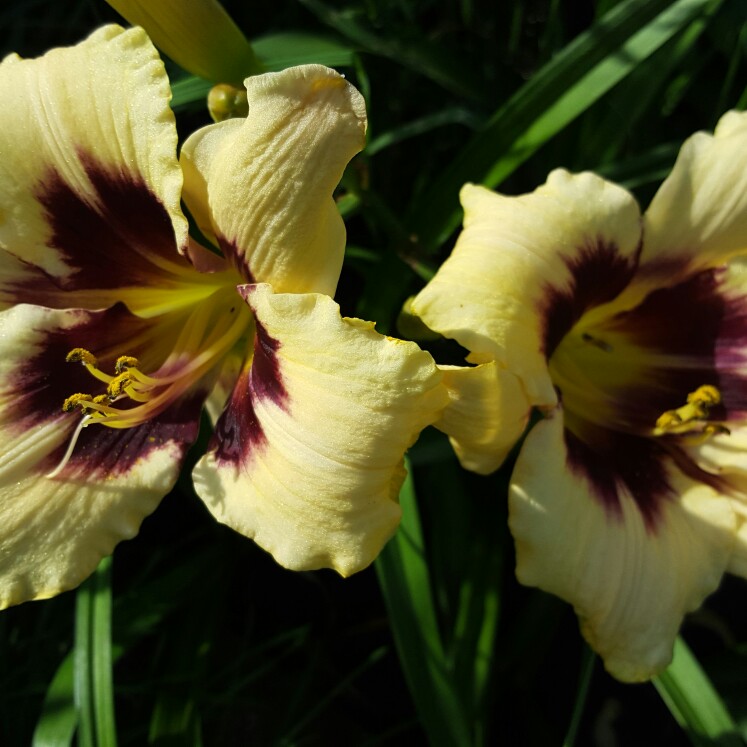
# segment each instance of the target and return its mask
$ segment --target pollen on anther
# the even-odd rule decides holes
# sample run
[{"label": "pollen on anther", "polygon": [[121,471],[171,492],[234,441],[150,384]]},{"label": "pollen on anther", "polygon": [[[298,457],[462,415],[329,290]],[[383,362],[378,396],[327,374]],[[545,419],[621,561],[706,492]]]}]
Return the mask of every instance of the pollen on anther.
[{"label": "pollen on anther", "polygon": [[665,412],[656,420],[656,429],[667,429],[682,424],[683,421],[680,415],[674,410],[670,410]]},{"label": "pollen on anther", "polygon": [[721,400],[721,395],[718,389],[712,385],[702,385],[693,392],[687,395],[687,403],[700,404],[710,406],[719,404]]},{"label": "pollen on anther", "polygon": [[133,381],[133,375],[127,370],[125,370],[110,382],[107,387],[107,395],[110,401],[116,399],[122,395],[126,386]]},{"label": "pollen on anther", "polygon": [[657,418],[653,434],[659,436],[667,434],[685,435],[689,438],[704,439],[717,434],[728,434],[729,430],[719,424],[708,422],[711,407],[718,405],[721,401],[721,393],[714,385],[703,385],[688,394],[686,404],[676,409],[666,411]]},{"label": "pollen on anther", "polygon": [[66,355],[66,362],[76,362],[81,363],[84,365],[97,366],[97,359],[92,353],[85,349],[81,348],[74,348]]},{"label": "pollen on anther", "polygon": [[139,363],[138,359],[132,356],[120,356],[117,360],[115,366],[115,371],[117,375],[122,374],[126,370],[130,368],[135,368],[139,367]]},{"label": "pollen on anther", "polygon": [[65,399],[62,406],[63,412],[71,412],[79,407],[85,411],[85,403],[95,401],[91,395],[82,393],[76,393]]}]

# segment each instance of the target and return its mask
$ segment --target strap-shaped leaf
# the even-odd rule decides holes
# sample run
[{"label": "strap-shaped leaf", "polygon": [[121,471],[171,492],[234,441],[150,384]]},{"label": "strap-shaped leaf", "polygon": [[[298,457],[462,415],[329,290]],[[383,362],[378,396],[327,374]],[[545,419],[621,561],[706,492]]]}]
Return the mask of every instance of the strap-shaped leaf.
[{"label": "strap-shaped leaf", "polygon": [[712,747],[716,742],[721,747],[739,747],[744,744],[739,735],[739,730],[726,706],[707,675],[683,639],[679,637],[675,643],[673,663],[654,682],[658,692],[676,720],[686,732],[696,747]]},{"label": "strap-shaped leaf", "polygon": [[102,560],[94,574],[77,590],[74,665],[74,695],[79,717],[78,730],[78,742],[81,747],[116,747],[117,739],[114,712],[112,673],[111,615],[111,556]]},{"label": "strap-shaped leaf", "polygon": [[602,20],[567,46],[495,113],[481,132],[477,134],[430,188],[419,197],[411,210],[410,225],[424,247],[431,250],[439,246],[458,225],[460,218],[457,196],[462,185],[471,180],[494,188],[546,142],[570,123],[689,23],[709,5],[710,0],[680,0],[671,4],[662,0],[624,0],[607,13]]},{"label": "strap-shaped leaf", "polygon": [[464,745],[472,743],[469,727],[441,640],[433,597],[433,589],[425,549],[412,476],[410,470],[400,493],[403,517],[399,530],[376,561],[376,570],[389,615],[401,663],[414,701],[432,745]]}]

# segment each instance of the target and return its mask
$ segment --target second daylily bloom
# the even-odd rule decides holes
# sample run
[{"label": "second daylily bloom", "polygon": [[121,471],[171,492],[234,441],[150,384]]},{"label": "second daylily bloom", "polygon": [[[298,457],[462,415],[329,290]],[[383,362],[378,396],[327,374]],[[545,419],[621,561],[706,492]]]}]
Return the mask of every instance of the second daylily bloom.
[{"label": "second daylily bloom", "polygon": [[[341,267],[346,232],[331,196],[348,160],[363,146],[366,120],[362,97],[338,73],[310,65],[248,80],[250,117],[204,128],[185,143],[179,165],[168,81],[157,53],[142,30],[105,27],[74,48],[53,50],[37,61],[8,57],[0,67],[0,97],[14,103],[2,112],[0,179],[0,536],[0,606],[47,597],[78,584],[121,539],[131,537],[175,481],[205,403],[217,419],[214,436],[194,475],[198,491],[216,517],[255,540],[290,569],[330,567],[349,575],[370,563],[398,523],[397,491],[404,475],[402,454],[444,403],[439,374],[429,356],[414,345],[377,335],[371,323],[342,318],[332,298]],[[191,241],[179,200],[183,197],[203,232],[222,249],[221,257]]]},{"label": "second daylily bloom", "polygon": [[453,402],[438,425],[449,434],[464,466],[485,474],[497,468],[524,430],[533,408],[543,416],[530,430],[518,456],[510,486],[510,528],[516,541],[518,580],[554,593],[573,603],[587,639],[616,677],[633,681],[649,678],[669,664],[674,639],[685,613],[694,609],[717,587],[725,570],[747,577],[747,381],[747,290],[742,265],[725,263],[747,248],[747,114],[731,113],[722,118],[713,137],[700,132],[685,143],[674,168],[643,217],[629,192],[590,173],[574,175],[558,169],[535,193],[509,198],[469,184],[463,188],[464,226],[453,253],[412,305],[428,326],[465,346],[475,367],[445,370]]}]

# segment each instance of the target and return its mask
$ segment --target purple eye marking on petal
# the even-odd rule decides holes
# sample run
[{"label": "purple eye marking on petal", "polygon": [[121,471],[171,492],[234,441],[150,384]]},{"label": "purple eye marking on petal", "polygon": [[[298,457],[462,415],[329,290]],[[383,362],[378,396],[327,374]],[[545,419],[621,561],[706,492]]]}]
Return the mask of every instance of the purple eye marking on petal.
[{"label": "purple eye marking on petal", "polygon": [[282,405],[287,398],[287,392],[283,384],[276,354],[280,346],[279,341],[271,337],[261,323],[255,320],[256,328],[256,335],[254,349],[254,356],[251,369],[251,377],[254,394],[256,399],[268,399],[278,405]]},{"label": "purple eye marking on petal", "polygon": [[[61,408],[63,400],[73,392],[101,393],[96,387],[104,388],[81,365],[64,363],[68,351],[84,343],[97,354],[102,369],[112,371],[122,348],[138,354],[146,352],[138,341],[144,339],[150,323],[129,313],[123,304],[118,304],[110,309],[98,312],[78,310],[73,312],[80,321],[66,329],[59,328],[43,331],[44,336],[34,353],[21,364],[8,381],[14,395],[13,422],[4,426],[21,433],[50,421],[68,422],[70,434],[80,415],[63,415]],[[88,479],[127,474],[137,461],[168,442],[174,442],[182,455],[197,436],[200,413],[207,391],[194,389],[144,425],[128,429],[114,429],[93,423],[82,431],[62,476],[69,479]],[[65,440],[38,468],[46,474],[60,462],[69,444]]]},{"label": "purple eye marking on petal", "polygon": [[266,436],[256,415],[255,407],[258,402],[268,400],[282,407],[286,403],[288,394],[283,383],[276,353],[280,346],[279,341],[271,337],[260,323],[256,321],[256,335],[254,343],[254,355],[250,368],[241,374],[235,386],[229,402],[217,423],[210,448],[215,454],[216,459],[223,462],[244,463],[250,458],[252,451],[266,443]]},{"label": "purple eye marking on petal", "polygon": [[708,270],[696,274],[677,284],[652,291],[639,305],[630,310],[616,315],[608,322],[604,324],[604,328],[629,334],[639,348],[690,358],[705,359],[712,363],[715,346],[725,311],[725,301],[721,291],[723,273],[718,270]]},{"label": "purple eye marking on petal", "polygon": [[711,409],[712,420],[724,421],[747,409],[747,380],[744,375],[747,350],[747,298],[726,293],[724,270],[716,269],[699,272],[674,286],[653,291],[634,309],[617,315],[606,323],[601,332],[623,333],[644,354],[653,354],[661,361],[660,365],[649,369],[646,381],[634,382],[624,394],[627,400],[645,405],[648,420],[654,419],[665,410],[679,407],[688,393],[705,384],[712,384],[720,390],[723,404]]},{"label": "purple eye marking on petal", "polygon": [[620,491],[624,489],[635,503],[641,514],[648,533],[654,535],[659,529],[664,502],[678,498],[667,474],[667,462],[689,479],[710,486],[719,493],[728,494],[732,490],[727,480],[703,470],[695,464],[675,440],[666,438],[659,440],[634,436],[600,428],[593,436],[593,447],[566,429],[564,433],[567,450],[568,468],[576,475],[587,480],[593,494],[604,507],[612,519],[623,520]]},{"label": "purple eye marking on petal", "polygon": [[[70,479],[125,475],[141,459],[171,443],[176,452],[175,457],[179,460],[185,456],[188,447],[197,438],[201,410],[207,394],[204,390],[192,391],[169,406],[166,410],[142,425],[126,429],[115,429],[103,426],[91,425],[82,431],[69,462],[62,472],[63,478]],[[63,444],[47,461],[48,471],[54,468],[63,456],[67,444]]]},{"label": "purple eye marking on petal", "polygon": [[724,302],[725,308],[715,349],[715,366],[718,372],[724,420],[744,421],[747,417],[747,378],[744,373],[747,369],[747,294],[738,294],[734,292],[725,293],[721,296]]},{"label": "purple eye marking on petal", "polygon": [[666,453],[660,444],[651,440],[600,428],[594,435],[592,447],[566,429],[565,433],[568,467],[574,474],[587,480],[594,495],[613,518],[622,519],[619,491],[624,488],[630,494],[640,511],[647,529],[651,533],[655,533],[663,501],[674,496],[668,481],[664,464]]},{"label": "purple eye marking on petal", "polygon": [[248,285],[257,283],[249,266],[247,257],[240,251],[235,242],[230,241],[219,235],[218,234],[217,238],[220,249],[224,257],[234,265],[240,275]]},{"label": "purple eye marking on petal", "polygon": [[152,257],[168,259],[174,264],[189,265],[177,252],[173,227],[167,210],[138,174],[111,171],[82,151],[78,156],[92,185],[91,195],[82,195],[65,181],[59,172],[52,169],[35,189],[35,198],[42,205],[50,231],[49,244],[71,268],[70,276],[62,278],[51,277],[39,269],[31,280],[19,284],[11,290],[18,301],[65,307],[59,290],[100,289],[144,285],[149,286],[173,278],[170,274],[153,263]]},{"label": "purple eye marking on petal", "polygon": [[540,313],[544,321],[543,351],[548,360],[564,336],[587,310],[615,299],[629,283],[637,267],[638,251],[633,258],[621,255],[616,244],[599,238],[590,242],[573,256],[565,260],[571,276],[570,282],[563,286],[547,284]]}]

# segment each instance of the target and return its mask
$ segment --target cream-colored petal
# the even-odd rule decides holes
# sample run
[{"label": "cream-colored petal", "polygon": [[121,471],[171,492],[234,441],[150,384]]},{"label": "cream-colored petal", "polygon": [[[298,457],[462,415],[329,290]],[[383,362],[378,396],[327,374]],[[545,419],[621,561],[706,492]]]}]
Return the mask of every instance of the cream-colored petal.
[{"label": "cream-colored petal", "polygon": [[687,453],[699,467],[709,473],[718,476],[724,483],[732,501],[732,506],[738,521],[735,546],[727,570],[743,578],[747,578],[747,426],[729,423],[731,433],[714,435],[703,443],[689,448]]},{"label": "cream-colored petal", "polygon": [[111,481],[92,475],[76,480],[49,480],[39,473],[33,474],[36,459],[42,460],[58,441],[59,431],[52,433],[46,427],[18,446],[27,450],[27,457],[21,465],[10,464],[0,457],[0,521],[3,527],[0,533],[0,609],[26,601],[49,598],[76,586],[92,573],[101,559],[110,554],[120,541],[135,536],[143,519],[154,510],[164,495],[170,490],[178,476],[182,453],[171,448],[153,452],[121,477]]},{"label": "cream-colored petal", "polygon": [[510,372],[502,369],[495,361],[473,367],[440,366],[444,376],[444,384],[449,392],[450,402],[434,426],[448,435],[461,464],[466,469],[482,474],[489,474],[500,466],[525,429],[531,408],[518,378]]},{"label": "cream-colored petal", "polygon": [[240,135],[245,121],[238,119],[230,119],[213,125],[204,127],[192,134],[183,145],[180,156],[184,180],[182,198],[203,235],[217,247],[218,243],[213,224],[208,198],[208,187],[207,180],[214,156],[224,142],[230,142]]},{"label": "cream-colored petal", "polygon": [[647,526],[629,493],[619,489],[619,513],[607,508],[589,480],[570,465],[564,441],[562,412],[535,425],[524,443],[510,483],[510,527],[517,546],[517,576],[522,583],[544,589],[570,602],[578,614],[583,635],[602,658],[611,674],[624,681],[643,681],[662,671],[671,659],[673,643],[685,614],[699,606],[705,597],[716,589],[727,566],[735,541],[736,521],[730,500],[706,485],[688,479],[671,464],[665,465],[668,484],[675,494],[670,498],[661,497],[660,515],[655,527]]},{"label": "cream-colored petal", "polygon": [[732,507],[737,518],[738,527],[736,533],[734,549],[726,570],[747,580],[747,475],[741,474],[728,476],[727,481],[734,489],[732,496]]},{"label": "cream-colored petal", "polygon": [[251,281],[271,283],[278,292],[311,292],[334,293],[343,259],[345,228],[331,195],[347,163],[365,144],[366,114],[362,97],[341,75],[320,65],[306,65],[247,79],[249,116],[238,125],[238,120],[224,122],[198,131],[185,142],[180,156],[188,179],[185,198],[190,211],[199,216],[204,215],[204,197],[207,192],[213,231],[225,253],[233,257]]},{"label": "cream-colored petal", "polygon": [[553,406],[557,398],[547,370],[546,357],[558,340],[583,313],[611,301],[624,288],[635,267],[640,236],[639,214],[636,202],[628,192],[590,173],[574,175],[558,169],[533,193],[516,197],[504,197],[479,186],[465,185],[460,196],[465,211],[464,228],[451,255],[411,305],[429,327],[457,341],[471,352],[470,361],[479,362],[495,360],[520,378],[532,405]]},{"label": "cream-colored petal", "polygon": [[[0,511],[0,607],[49,597],[80,584],[120,540],[135,536],[142,521],[175,483],[186,448],[196,435],[200,401],[195,400],[139,428],[117,431],[92,424],[83,430],[65,467],[54,477],[48,477],[62,461],[81,415],[64,414],[53,390],[60,375],[76,376],[61,358],[59,371],[38,370],[49,360],[48,349],[98,316],[77,310],[60,311],[20,305],[0,313]],[[90,331],[102,331],[95,326]]]},{"label": "cream-colored petal", "polygon": [[747,249],[747,113],[732,111],[722,117],[713,135],[702,132],[696,133],[683,144],[673,170],[657,192],[644,217],[644,246],[641,265],[646,265],[645,277],[653,276],[649,281],[670,284],[689,272],[719,264]]},{"label": "cream-colored petal", "polygon": [[747,427],[743,424],[733,424],[729,423],[729,433],[715,434],[700,444],[689,447],[688,452],[700,467],[715,475],[729,476],[733,475],[742,476],[747,480]]},{"label": "cream-colored petal", "polygon": [[432,358],[413,343],[382,337],[370,323],[340,317],[339,308],[328,296],[313,294],[273,294],[268,285],[246,286],[247,300],[256,315],[259,333],[250,372],[241,376],[226,411],[217,425],[213,445],[194,470],[195,488],[216,518],[251,538],[271,553],[280,564],[292,569],[334,568],[345,577],[369,565],[394,531],[401,517],[397,497],[404,475],[403,454],[424,427],[435,420],[448,398]]},{"label": "cream-colored petal", "polygon": [[240,83],[247,75],[258,71],[260,65],[246,38],[217,0],[184,1],[178,0],[106,0],[110,5],[132,24],[144,27],[155,44],[184,69],[196,75],[212,81]]},{"label": "cream-colored petal", "polygon": [[[188,270],[175,249],[187,245],[187,224],[180,210],[181,172],[176,157],[176,129],[169,105],[170,90],[162,62],[142,29],[125,30],[107,25],[76,46],[52,50],[36,60],[6,59],[0,66],[0,98],[13,104],[2,107],[0,118],[0,248],[26,263],[26,271],[1,278],[6,291],[23,302],[42,292],[52,295],[56,286],[79,291],[154,283],[157,276],[167,283]],[[112,303],[111,295],[103,292],[87,305]],[[84,305],[68,299],[67,307]],[[33,269],[35,281],[28,282]]]}]

